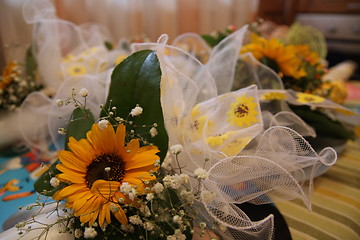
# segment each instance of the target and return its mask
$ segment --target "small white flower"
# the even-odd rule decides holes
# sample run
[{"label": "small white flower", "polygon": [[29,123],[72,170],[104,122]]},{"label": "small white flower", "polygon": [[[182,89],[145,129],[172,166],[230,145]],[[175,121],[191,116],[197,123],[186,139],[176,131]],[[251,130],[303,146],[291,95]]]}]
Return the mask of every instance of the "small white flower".
[{"label": "small white flower", "polygon": [[60,182],[57,178],[54,177],[50,179],[50,185],[55,188],[59,186]]},{"label": "small white flower", "polygon": [[176,145],[172,145],[170,148],[171,153],[175,154],[179,154],[183,149],[183,146],[179,144],[174,144]]},{"label": "small white flower", "polygon": [[95,238],[97,236],[97,232],[94,228],[90,227],[86,227],[85,229],[84,236],[86,238]]},{"label": "small white flower", "polygon": [[110,203],[109,207],[111,212],[114,213],[119,211],[120,210],[119,206],[113,203]]},{"label": "small white flower", "polygon": [[200,222],[199,226],[200,226],[201,229],[204,229],[206,227],[206,223],[204,222]]},{"label": "small white flower", "polygon": [[98,125],[102,131],[104,129],[109,125],[109,121],[105,119],[100,120],[98,123]]},{"label": "small white flower", "polygon": [[152,127],[149,132],[151,136],[151,137],[155,137],[158,133],[157,129],[154,127]]},{"label": "small white flower", "polygon": [[132,109],[130,113],[132,117],[133,116],[134,118],[134,116],[138,116],[142,114],[143,110],[142,108],[137,105],[136,107]]},{"label": "small white flower", "polygon": [[152,231],[154,229],[155,225],[153,223],[149,222],[145,222],[144,225],[144,229],[148,231]]},{"label": "small white flower", "polygon": [[176,216],[173,216],[173,222],[179,224],[183,223],[182,222],[182,217],[178,215],[174,215]]},{"label": "small white flower", "polygon": [[124,193],[125,194],[129,194],[132,188],[132,186],[127,182],[123,182],[121,186],[120,187],[120,192]]},{"label": "small white flower", "polygon": [[201,197],[203,200],[205,204],[210,203],[215,199],[216,195],[214,192],[211,192],[207,190],[203,190],[201,193]]},{"label": "small white flower", "polygon": [[58,132],[60,135],[65,135],[66,133],[66,132],[65,128],[60,128],[59,127]]},{"label": "small white flower", "polygon": [[207,171],[205,169],[201,168],[197,168],[194,172],[197,178],[200,179],[205,179],[209,177],[209,175]]},{"label": "small white flower", "polygon": [[126,224],[128,225],[121,225],[120,229],[121,227],[121,231],[122,230],[126,232],[133,232],[134,231],[134,227],[130,224]]},{"label": "small white flower", "polygon": [[171,165],[172,161],[171,155],[168,151],[164,160],[161,165],[161,167],[165,169],[166,170],[170,171],[172,169]]},{"label": "small white flower", "polygon": [[83,231],[80,229],[75,229],[75,230],[74,234],[75,238],[81,238],[83,235]]},{"label": "small white flower", "polygon": [[180,193],[180,196],[188,202],[186,203],[193,204],[195,200],[195,195],[190,191],[188,191],[184,189],[184,191],[183,189]]},{"label": "small white flower", "polygon": [[153,193],[148,193],[150,194],[147,194],[146,198],[149,202],[150,201],[154,199],[154,194]]},{"label": "small white flower", "polygon": [[81,90],[80,88],[79,95],[83,97],[87,97],[88,95],[88,90],[86,88],[82,88]]},{"label": "small white flower", "polygon": [[59,107],[63,106],[63,101],[61,99],[57,99],[56,102],[57,106]]},{"label": "small white flower", "polygon": [[188,183],[189,181],[189,175],[185,174],[181,174],[179,175],[181,183],[184,184]]},{"label": "small white flower", "polygon": [[143,223],[142,222],[141,218],[137,215],[132,215],[134,216],[130,216],[129,219],[130,222],[135,225],[139,225]]},{"label": "small white flower", "polygon": [[162,184],[158,182],[158,183],[155,184],[152,189],[158,194],[162,192],[164,188],[164,186]]},{"label": "small white flower", "polygon": [[151,216],[151,212],[147,205],[141,205],[139,209],[142,214],[146,217],[147,217]]}]

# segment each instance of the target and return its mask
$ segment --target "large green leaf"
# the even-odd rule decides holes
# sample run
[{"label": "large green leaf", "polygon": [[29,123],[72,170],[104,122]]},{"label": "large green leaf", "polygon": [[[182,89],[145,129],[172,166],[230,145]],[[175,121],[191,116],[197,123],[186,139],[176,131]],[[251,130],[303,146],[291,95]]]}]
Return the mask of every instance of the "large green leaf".
[{"label": "large green leaf", "polygon": [[[155,52],[150,50],[145,50],[134,53],[118,65],[114,70],[111,77],[111,82],[108,97],[104,109],[110,109],[116,106],[116,115],[125,119],[133,121],[133,125],[127,124],[127,131],[134,130],[135,134],[139,134],[158,147],[160,151],[159,155],[162,161],[166,154],[168,146],[168,137],[164,125],[163,115],[160,100],[160,91],[161,71],[159,62]],[[149,133],[150,127],[138,127],[134,128],[134,126],[152,125],[150,124],[157,123],[158,135],[152,138]],[[132,117],[128,115],[137,104],[143,108],[143,113],[139,116]],[[108,116],[104,110],[101,113],[101,117]]]},{"label": "large green leaf", "polygon": [[[65,150],[69,150],[67,144],[71,135],[73,137],[78,140],[86,137],[86,133],[90,130],[94,122],[93,114],[88,110],[81,108],[77,108],[73,111],[70,122],[67,127],[66,131],[65,142]],[[40,176],[34,184],[34,189],[38,192],[44,195],[48,196],[52,196],[55,192],[64,187],[62,184],[56,188],[52,187],[50,184],[50,179],[60,173],[60,171],[56,169],[56,165],[60,163],[58,159],[56,162],[52,164],[48,170]]]},{"label": "large green leaf", "polygon": [[312,110],[307,106],[300,106],[290,105],[290,108],[301,118],[307,123],[315,129],[317,135],[322,137],[326,137],[338,139],[348,139],[346,140],[354,139],[354,133],[343,126],[340,122],[332,120],[324,114],[318,111]]}]

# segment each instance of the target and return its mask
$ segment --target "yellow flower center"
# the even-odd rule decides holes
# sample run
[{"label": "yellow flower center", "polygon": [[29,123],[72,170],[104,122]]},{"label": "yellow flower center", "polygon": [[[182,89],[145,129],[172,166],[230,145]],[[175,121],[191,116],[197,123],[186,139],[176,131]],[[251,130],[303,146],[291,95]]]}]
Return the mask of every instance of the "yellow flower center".
[{"label": "yellow flower center", "polygon": [[235,110],[234,113],[236,116],[240,118],[240,117],[244,117],[244,116],[248,115],[249,111],[249,109],[246,105],[242,104],[240,105],[238,105],[237,108],[233,109]]},{"label": "yellow flower center", "polygon": [[118,155],[110,154],[102,154],[93,159],[92,161],[87,167],[85,178],[86,183],[89,188],[91,188],[94,182],[101,179],[103,180],[120,182],[124,178],[125,172],[125,163]]}]

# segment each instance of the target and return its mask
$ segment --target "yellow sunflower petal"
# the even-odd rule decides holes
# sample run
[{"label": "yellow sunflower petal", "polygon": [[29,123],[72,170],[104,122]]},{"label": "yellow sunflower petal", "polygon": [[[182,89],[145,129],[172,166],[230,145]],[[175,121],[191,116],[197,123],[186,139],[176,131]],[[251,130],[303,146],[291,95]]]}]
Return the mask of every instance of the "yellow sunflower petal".
[{"label": "yellow sunflower petal", "polygon": [[[94,202],[101,200],[99,201],[103,200],[95,196],[92,196],[92,197],[88,199],[84,202],[82,199],[80,200],[74,202],[74,210],[76,215],[74,216],[78,216],[87,214],[93,211],[94,210],[93,205],[96,203]],[[82,206],[79,206],[81,201],[83,204]]]},{"label": "yellow sunflower petal", "polygon": [[69,174],[72,175],[78,175],[85,176],[86,172],[86,169],[82,169],[81,171],[79,170],[75,170],[66,166],[63,164],[58,164],[57,163],[56,168],[63,173]]},{"label": "yellow sunflower petal", "polygon": [[119,211],[115,212],[114,215],[120,223],[124,225],[128,224],[128,221],[126,216],[125,213],[122,208],[119,208]]},{"label": "yellow sunflower petal", "polygon": [[73,184],[60,190],[56,192],[53,196],[54,200],[56,200],[58,201],[63,199],[77,192],[88,191],[88,189],[85,184]]},{"label": "yellow sunflower petal", "polygon": [[86,163],[75,157],[73,153],[68,151],[62,150],[60,151],[59,151],[58,155],[61,162],[63,164],[68,167],[78,171],[82,171],[87,168],[85,167],[87,166]]},{"label": "yellow sunflower petal", "polygon": [[110,195],[119,190],[120,182],[112,181],[98,180],[94,182],[91,188],[91,192],[94,196],[101,197],[102,197],[109,200],[110,196]]},{"label": "yellow sunflower petal", "polygon": [[81,159],[83,163],[87,164],[91,163],[92,159],[94,159],[96,156],[94,148],[92,146],[88,140],[84,139],[82,139],[79,141],[72,137],[69,138],[69,142],[68,144],[69,148],[76,158]]},{"label": "yellow sunflower petal", "polygon": [[158,161],[159,159],[160,158],[156,155],[155,154],[160,151],[158,151],[156,147],[156,149],[152,149],[146,150],[146,147],[142,147],[133,158],[132,158],[127,161],[125,161],[125,170],[127,171],[133,169],[144,167],[150,165],[154,165],[157,159]]},{"label": "yellow sunflower petal", "polygon": [[70,181],[70,182],[75,184],[80,183],[84,183],[84,177],[85,175],[81,176],[83,175],[71,175],[64,173],[60,174],[58,174],[57,177],[60,181]]},{"label": "yellow sunflower petal", "polygon": [[[125,144],[125,137],[126,129],[125,125],[121,125],[123,124],[119,125],[118,124],[115,136],[116,140],[116,146],[122,146],[118,149],[121,149]],[[119,152],[118,154],[120,154]]]},{"label": "yellow sunflower petal", "polygon": [[136,154],[140,146],[139,140],[137,139],[132,139],[127,145],[127,146],[119,151],[118,152],[118,153],[123,160],[126,161],[134,157]]},{"label": "yellow sunflower petal", "polygon": [[115,133],[113,127],[109,124],[106,128],[102,129],[97,125],[99,124],[93,124],[92,129],[87,134],[87,138],[89,142],[93,145],[96,154],[105,153],[116,153],[119,146],[115,146]]},{"label": "yellow sunflower petal", "polygon": [[108,204],[104,204],[99,211],[99,217],[98,219],[100,227],[102,227],[104,223],[106,215],[106,211],[109,211],[110,213],[110,209],[106,206],[108,206]]}]

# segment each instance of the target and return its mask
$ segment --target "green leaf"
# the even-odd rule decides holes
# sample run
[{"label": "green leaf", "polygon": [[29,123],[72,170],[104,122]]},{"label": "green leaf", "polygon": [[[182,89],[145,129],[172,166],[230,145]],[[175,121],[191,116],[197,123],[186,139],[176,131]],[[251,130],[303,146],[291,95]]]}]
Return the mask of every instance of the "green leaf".
[{"label": "green leaf", "polygon": [[27,76],[33,78],[31,79],[35,79],[35,76],[37,67],[37,63],[35,58],[32,52],[32,46],[31,46],[26,50],[25,59],[25,66],[26,74]]},{"label": "green leaf", "polygon": [[322,113],[318,111],[312,111],[309,107],[305,106],[298,106],[290,105],[290,108],[301,118],[307,123],[314,128],[318,136],[325,137],[340,139],[355,139],[354,133],[346,128],[339,122],[331,119]]},{"label": "green leaf", "polygon": [[[159,62],[155,52],[150,50],[144,50],[134,53],[118,65],[114,70],[111,77],[111,82],[108,97],[104,109],[109,109],[116,106],[116,116],[133,121],[133,125],[127,125],[127,131],[134,130],[136,135],[137,133],[153,144],[158,147],[160,151],[159,156],[162,161],[167,153],[168,143],[168,137],[164,125],[163,115],[160,100],[160,89],[161,71]],[[132,126],[152,125],[153,123],[157,124],[158,135],[152,138],[149,133],[150,127],[134,127]],[[139,116],[132,117],[128,115],[137,104],[143,108],[143,113]],[[102,118],[108,115],[104,110],[100,113]]]},{"label": "green leaf", "polygon": [[111,42],[107,41],[105,41],[104,44],[108,51],[109,49],[109,51],[113,50],[113,44]]},{"label": "green leaf", "polygon": [[[71,116],[71,120],[67,127],[66,131],[65,142],[65,150],[69,150],[67,143],[68,143],[70,137],[74,137],[77,140],[79,140],[86,137],[86,133],[90,130],[94,122],[93,114],[89,110],[81,108],[76,108],[73,112]],[[34,189],[38,192],[46,196],[52,196],[55,192],[59,190],[66,185],[62,184],[55,188],[50,185],[50,179],[60,173],[60,171],[56,169],[56,165],[60,163],[58,159],[57,161],[53,163],[47,171],[40,176],[34,184]]]}]

